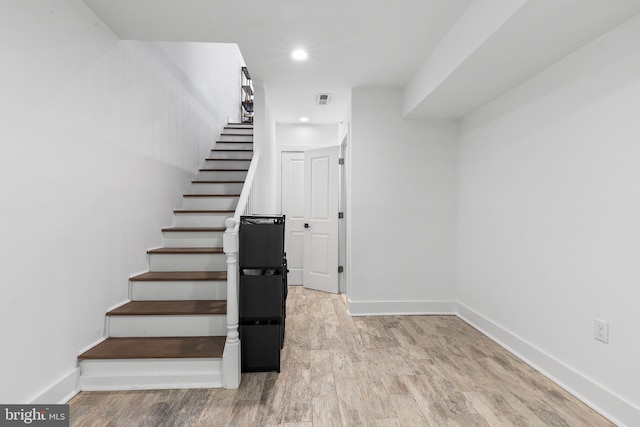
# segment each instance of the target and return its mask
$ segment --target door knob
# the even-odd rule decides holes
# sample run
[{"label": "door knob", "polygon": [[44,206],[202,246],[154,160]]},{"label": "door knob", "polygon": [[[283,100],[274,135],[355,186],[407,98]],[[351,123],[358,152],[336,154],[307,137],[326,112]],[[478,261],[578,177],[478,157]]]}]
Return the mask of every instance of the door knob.
[{"label": "door knob", "polygon": [[304,223],[304,228],[306,229],[310,228],[309,224],[308,223]]}]

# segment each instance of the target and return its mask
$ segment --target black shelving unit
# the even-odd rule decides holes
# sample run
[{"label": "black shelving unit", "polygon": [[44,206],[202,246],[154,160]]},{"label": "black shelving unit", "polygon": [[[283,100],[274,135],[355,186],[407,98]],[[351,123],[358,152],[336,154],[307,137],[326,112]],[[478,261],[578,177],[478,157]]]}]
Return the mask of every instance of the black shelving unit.
[{"label": "black shelving unit", "polygon": [[267,216],[242,216],[240,222],[239,239],[240,243],[239,252],[240,281],[239,298],[240,335],[243,372],[275,370],[280,373],[280,351],[284,344],[287,288],[287,265],[284,250],[284,215]]},{"label": "black shelving unit", "polygon": [[243,123],[253,123],[253,114],[254,96],[253,87],[251,79],[249,72],[247,68],[243,66],[241,69],[241,119]]}]

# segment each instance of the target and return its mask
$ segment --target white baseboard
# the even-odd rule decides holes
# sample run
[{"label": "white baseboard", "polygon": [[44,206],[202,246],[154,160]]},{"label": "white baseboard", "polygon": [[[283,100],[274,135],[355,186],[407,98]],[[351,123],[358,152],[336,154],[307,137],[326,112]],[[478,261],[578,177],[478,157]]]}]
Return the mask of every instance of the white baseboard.
[{"label": "white baseboard", "polygon": [[64,404],[66,403],[79,392],[79,387],[78,389],[80,369],[76,368],[68,374],[55,383],[34,399],[32,400],[31,404]]},{"label": "white baseboard", "polygon": [[348,300],[348,314],[352,316],[379,315],[455,315],[457,311],[457,303],[454,301],[356,301]]},{"label": "white baseboard", "polygon": [[629,402],[611,392],[599,384],[572,369],[525,340],[461,303],[458,303],[457,315],[466,322],[521,359],[526,363],[553,381],[618,426],[640,426],[640,409]]}]

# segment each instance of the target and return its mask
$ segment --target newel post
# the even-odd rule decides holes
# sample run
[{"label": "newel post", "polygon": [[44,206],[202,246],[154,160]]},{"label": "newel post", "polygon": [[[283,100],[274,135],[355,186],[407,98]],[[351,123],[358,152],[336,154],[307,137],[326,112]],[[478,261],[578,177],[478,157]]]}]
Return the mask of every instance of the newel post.
[{"label": "newel post", "polygon": [[227,337],[223,355],[223,384],[225,388],[239,388],[241,377],[241,361],[240,342],[238,329],[239,321],[238,293],[239,277],[238,257],[239,251],[239,239],[237,225],[237,221],[233,218],[228,218],[225,222],[226,230],[223,237],[223,249],[227,257]]}]

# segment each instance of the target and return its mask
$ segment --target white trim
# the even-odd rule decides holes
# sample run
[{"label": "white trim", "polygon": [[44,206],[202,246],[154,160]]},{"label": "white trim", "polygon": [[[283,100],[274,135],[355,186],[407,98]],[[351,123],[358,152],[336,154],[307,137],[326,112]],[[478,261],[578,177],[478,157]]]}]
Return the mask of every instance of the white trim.
[{"label": "white trim", "polygon": [[[593,409],[620,427],[640,425],[640,409],[596,382],[575,370],[523,339],[484,316],[461,303],[458,303],[457,315],[467,323],[503,347]],[[612,414],[616,414],[615,418]]]},{"label": "white trim", "polygon": [[79,368],[75,368],[68,374],[56,382],[43,392],[31,401],[31,404],[65,404],[79,392],[79,382],[80,370]]},{"label": "white trim", "polygon": [[[107,338],[104,336],[83,348],[76,354],[79,354],[80,355],[84,353],[90,349],[100,344],[106,340]],[[106,330],[106,325],[105,327],[105,332]]]},{"label": "white trim", "polygon": [[456,315],[456,301],[354,301],[349,299],[349,307],[347,311],[350,316],[385,315]]},{"label": "white trim", "polygon": [[123,301],[111,306],[106,309],[106,313],[107,313],[114,310],[119,308],[131,302],[131,300],[129,299]]}]

